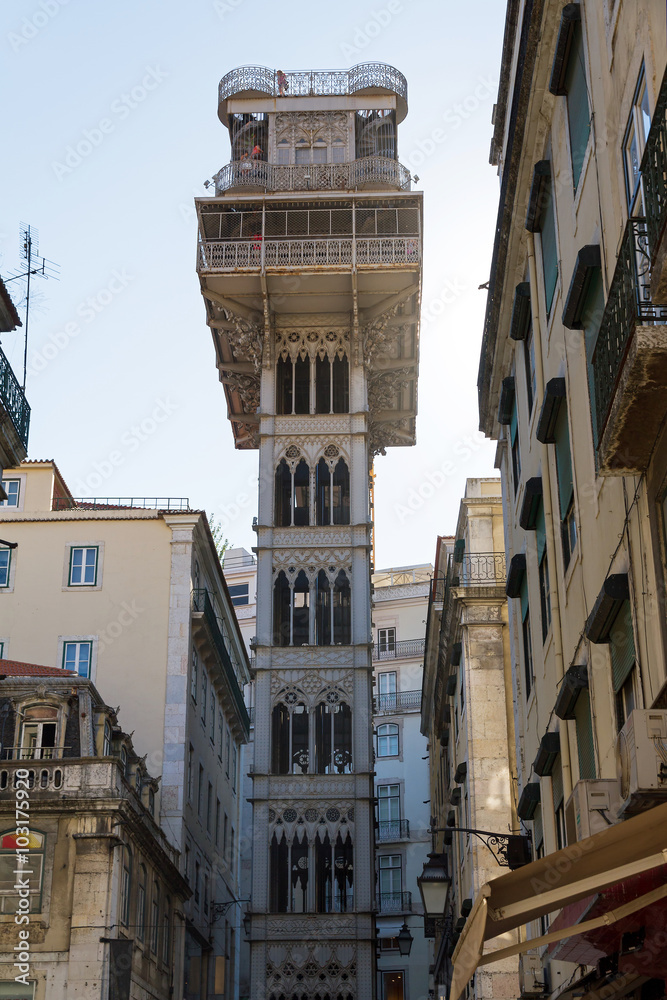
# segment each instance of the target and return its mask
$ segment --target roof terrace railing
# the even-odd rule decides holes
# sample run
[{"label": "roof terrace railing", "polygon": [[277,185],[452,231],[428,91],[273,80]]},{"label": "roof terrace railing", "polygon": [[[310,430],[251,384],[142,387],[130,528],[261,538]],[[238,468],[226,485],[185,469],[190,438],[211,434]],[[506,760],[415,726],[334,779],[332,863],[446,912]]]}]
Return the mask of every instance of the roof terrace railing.
[{"label": "roof terrace railing", "polygon": [[54,497],[52,505],[52,510],[70,510],[141,509],[184,511],[191,510],[189,498],[138,497],[106,498],[86,498]]},{"label": "roof terrace railing", "polygon": [[223,101],[235,95],[249,91],[255,91],[274,96],[339,96],[352,95],[363,90],[376,88],[390,91],[407,101],[407,82],[403,74],[391,65],[375,62],[359,63],[348,70],[323,70],[289,71],[284,73],[285,80],[282,89],[278,81],[278,71],[264,66],[246,66],[235,68],[223,77],[219,85],[219,102]]}]

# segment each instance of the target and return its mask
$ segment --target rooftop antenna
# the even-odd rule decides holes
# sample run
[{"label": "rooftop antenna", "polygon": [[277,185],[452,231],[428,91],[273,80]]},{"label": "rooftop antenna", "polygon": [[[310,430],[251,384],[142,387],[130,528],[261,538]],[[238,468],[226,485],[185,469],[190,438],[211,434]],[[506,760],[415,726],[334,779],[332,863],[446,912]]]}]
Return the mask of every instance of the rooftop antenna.
[{"label": "rooftop antenna", "polygon": [[30,295],[30,284],[32,275],[59,280],[59,265],[39,255],[39,232],[29,225],[20,222],[20,255],[25,262],[19,272],[4,280],[6,282],[21,278],[27,278],[24,350],[23,383],[22,388],[24,392],[26,386]]}]

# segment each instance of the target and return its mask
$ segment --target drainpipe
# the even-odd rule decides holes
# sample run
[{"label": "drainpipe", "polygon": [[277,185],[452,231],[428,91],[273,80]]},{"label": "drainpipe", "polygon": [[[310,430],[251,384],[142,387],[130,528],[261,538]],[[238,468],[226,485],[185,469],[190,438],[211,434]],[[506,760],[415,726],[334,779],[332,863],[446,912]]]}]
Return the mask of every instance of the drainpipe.
[{"label": "drainpipe", "polygon": [[[551,588],[551,607],[557,682],[561,681],[565,673],[563,654],[559,597],[558,586],[555,574],[557,563],[556,558],[554,517],[551,499],[551,480],[549,446],[541,444],[541,465],[544,484],[543,497],[547,554],[549,566],[553,568],[554,584]],[[542,401],[544,396],[544,380],[542,346],[538,305],[538,291],[534,236],[533,232],[527,232],[531,309],[535,353],[537,390],[535,404]],[[560,727],[566,737],[561,742],[561,758],[563,777],[563,793],[566,800],[572,791],[572,777],[569,738],[569,729],[567,721],[560,720]]]}]

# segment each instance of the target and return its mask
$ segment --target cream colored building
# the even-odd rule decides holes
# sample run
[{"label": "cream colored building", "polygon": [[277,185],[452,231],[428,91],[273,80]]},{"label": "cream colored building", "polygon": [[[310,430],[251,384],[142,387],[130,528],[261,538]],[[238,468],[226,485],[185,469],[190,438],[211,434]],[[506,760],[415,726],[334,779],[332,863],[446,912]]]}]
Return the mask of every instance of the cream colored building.
[{"label": "cream colored building", "polygon": [[517,927],[520,937],[522,995],[549,994],[565,998],[612,989],[615,996],[663,995],[666,976],[664,870],[653,855],[652,830],[660,843],[667,784],[664,759],[667,718],[665,499],[667,492],[666,383],[667,297],[663,280],[666,158],[665,129],[667,43],[665,5],[653,1],[511,2],[508,7],[491,157],[500,174],[500,204],[478,381],[481,428],[498,441],[497,462],[503,482],[520,817],[531,826],[537,862],[481,889],[454,958],[456,998],[476,968],[485,971],[481,951],[508,944],[498,935]]},{"label": "cream colored building", "polygon": [[199,234],[197,270],[235,442],[240,449],[259,449],[259,500],[257,530],[257,622],[255,650],[255,730],[253,772],[253,877],[250,919],[252,1000],[328,996],[376,1000],[375,965],[371,615],[369,474],[374,456],[390,447],[414,444],[421,284],[422,200],[397,156],[397,127],[407,113],[407,82],[397,69],[380,63],[364,63],[346,70],[285,72],[261,66],[236,67],[219,82],[219,117],[230,133],[231,160],[215,177],[215,197],[197,199]]},{"label": "cream colored building", "polygon": [[133,734],[133,744],[151,772],[162,776],[156,802],[161,824],[171,844],[180,851],[182,870],[194,892],[186,907],[185,998],[235,995],[238,985],[239,905],[240,785],[240,749],[248,736],[248,718],[242,691],[249,678],[247,656],[205,514],[190,510],[186,501],[120,499],[101,503],[73,500],[54,462],[31,461],[4,472],[5,490],[10,485],[16,503],[0,508],[2,538],[18,545],[11,552],[7,585],[0,588],[0,638],[5,656],[32,663],[48,662],[70,669],[100,685],[109,701],[123,707],[124,724]]},{"label": "cream colored building", "polygon": [[[530,861],[529,842],[522,839],[516,811],[517,795],[510,647],[505,586],[505,562],[501,489],[499,478],[467,479],[465,495],[461,502],[455,537],[439,536],[429,608],[421,715],[422,731],[429,741],[433,851],[445,853],[451,884],[446,911],[434,929],[433,986],[437,998],[446,998],[453,952],[474,899],[482,885],[520,860]],[[517,961],[511,959],[477,975],[471,995],[480,998],[517,997]]]},{"label": "cream colored building", "polygon": [[158,825],[157,783],[134,750],[131,738],[121,730],[115,711],[106,705],[91,681],[61,669],[0,658],[0,997],[13,1000],[98,1000],[109,997],[166,999],[183,994],[184,905],[192,892],[179,869],[179,855]]}]

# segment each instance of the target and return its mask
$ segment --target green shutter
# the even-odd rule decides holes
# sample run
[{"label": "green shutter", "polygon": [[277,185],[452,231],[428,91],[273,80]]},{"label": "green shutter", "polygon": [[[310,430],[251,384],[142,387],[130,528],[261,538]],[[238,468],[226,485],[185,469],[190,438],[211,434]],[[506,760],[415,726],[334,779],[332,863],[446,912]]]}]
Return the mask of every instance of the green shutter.
[{"label": "green shutter", "polygon": [[513,406],[510,420],[511,442],[513,446],[516,438],[518,427],[517,411],[516,401]]},{"label": "green shutter", "polygon": [[521,613],[522,622],[525,621],[529,606],[528,599],[528,590],[527,573],[524,572],[520,587]]},{"label": "green shutter", "polygon": [[554,206],[551,183],[545,186],[545,196],[546,202],[541,222],[541,244],[546,310],[548,315],[551,308],[558,275],[558,259],[556,241]]},{"label": "green shutter", "polygon": [[[597,449],[598,439],[597,414],[596,410],[593,367],[592,362],[605,305],[605,299],[601,271],[597,271],[593,276],[587,298],[586,306],[582,315],[582,322],[584,327],[589,391],[589,398],[594,448]],[[595,454],[597,468],[597,450]]]},{"label": "green shutter", "polygon": [[568,509],[573,495],[573,481],[569,430],[566,404],[562,402],[555,429],[555,447],[559,494],[561,521],[565,518]]},{"label": "green shutter", "polygon": [[537,547],[538,565],[541,561],[546,547],[546,534],[543,501],[540,499],[535,521]]},{"label": "green shutter", "polygon": [[580,779],[596,778],[595,759],[589,691],[585,688],[579,695],[576,702],[574,712],[576,729]]},{"label": "green shutter", "polygon": [[565,82],[565,88],[567,92],[567,104],[574,188],[576,190],[580,177],[590,132],[590,114],[586,82],[582,33],[580,23],[574,29]]},{"label": "green shutter", "polygon": [[541,806],[538,806],[535,811],[533,818],[533,838],[535,853],[535,857],[537,857],[537,850],[541,844],[543,846],[543,827]]},{"label": "green shutter", "polygon": [[556,759],[551,773],[553,801],[554,810],[557,810],[563,801],[563,781],[562,774],[561,755],[559,754]]},{"label": "green shutter", "polygon": [[631,605],[629,601],[624,601],[610,632],[610,649],[612,665],[612,676],[614,691],[618,692],[629,675],[635,664],[635,650],[632,625]]}]

